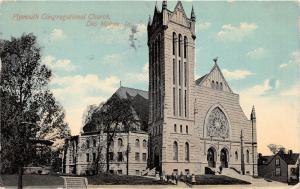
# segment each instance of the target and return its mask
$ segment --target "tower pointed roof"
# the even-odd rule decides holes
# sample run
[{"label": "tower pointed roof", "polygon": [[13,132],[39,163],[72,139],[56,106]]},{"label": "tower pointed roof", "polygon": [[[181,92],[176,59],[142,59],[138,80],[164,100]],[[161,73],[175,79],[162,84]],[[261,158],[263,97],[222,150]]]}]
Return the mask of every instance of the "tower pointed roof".
[{"label": "tower pointed roof", "polygon": [[251,117],[250,115],[251,119],[251,120],[256,119],[256,116],[255,109],[254,105],[253,105],[251,113]]},{"label": "tower pointed roof", "polygon": [[191,16],[191,20],[194,21],[196,20],[196,16],[195,15],[193,6],[192,5]]},{"label": "tower pointed roof", "polygon": [[165,0],[162,2],[162,9],[167,9],[167,1]]}]

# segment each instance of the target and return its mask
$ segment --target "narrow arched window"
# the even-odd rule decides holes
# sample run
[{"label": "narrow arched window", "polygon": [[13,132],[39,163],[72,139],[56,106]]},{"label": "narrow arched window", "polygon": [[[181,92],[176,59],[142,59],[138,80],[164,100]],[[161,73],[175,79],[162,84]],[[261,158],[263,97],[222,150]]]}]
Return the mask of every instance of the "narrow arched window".
[{"label": "narrow arched window", "polygon": [[145,140],[143,140],[143,147],[146,148],[147,146],[147,141]]},{"label": "narrow arched window", "polygon": [[135,145],[138,149],[140,147],[140,143],[139,139],[136,139],[135,144]]},{"label": "narrow arched window", "polygon": [[182,36],[183,35],[179,34],[178,41],[178,56],[181,57],[181,46],[182,40]]},{"label": "narrow arched window", "polygon": [[216,82],[216,88],[218,91],[219,88],[219,84],[217,80]]},{"label": "narrow arched window", "polygon": [[178,125],[174,124],[174,131],[176,134],[177,130],[177,126]]},{"label": "narrow arched window", "polygon": [[119,138],[118,141],[118,145],[119,147],[123,146],[123,142],[121,138]]},{"label": "narrow arched window", "polygon": [[184,38],[184,58],[188,57],[187,56],[187,45],[188,41],[186,35]]},{"label": "narrow arched window", "polygon": [[178,145],[176,141],[173,143],[173,160],[179,161],[178,160]]},{"label": "narrow arched window", "polygon": [[187,141],[185,144],[185,160],[188,161],[189,161],[189,144]]},{"label": "narrow arched window", "polygon": [[246,162],[249,163],[249,150],[247,150],[246,153]]},{"label": "narrow arched window", "polygon": [[235,155],[235,160],[238,160],[238,152],[236,150]]},{"label": "narrow arched window", "polygon": [[215,86],[214,80],[212,80],[211,85],[212,88],[216,87]]},{"label": "narrow arched window", "polygon": [[173,55],[175,55],[176,51],[176,34],[177,33],[173,32]]},{"label": "narrow arched window", "polygon": [[224,83],[220,82],[220,90],[223,90],[223,84]]}]

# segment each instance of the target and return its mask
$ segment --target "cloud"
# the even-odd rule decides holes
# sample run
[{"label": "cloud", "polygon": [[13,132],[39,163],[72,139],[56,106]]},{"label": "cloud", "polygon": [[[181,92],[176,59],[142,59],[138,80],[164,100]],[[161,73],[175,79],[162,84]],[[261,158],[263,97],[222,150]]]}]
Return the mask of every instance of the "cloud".
[{"label": "cloud", "polygon": [[[257,128],[258,148],[258,152],[265,154],[269,154],[270,152],[267,147],[268,144],[273,143],[281,144],[288,149],[298,150],[300,147],[298,120],[299,112],[299,104],[297,104],[297,98],[288,98],[277,93],[273,95],[262,95],[271,90],[270,82],[269,78],[262,83],[263,84],[256,85],[238,92],[240,95],[240,103],[247,116],[249,117],[251,110],[252,105],[255,105],[257,120]],[[290,138],[294,140],[286,140]]]},{"label": "cloud", "polygon": [[71,62],[71,60],[67,59],[57,59],[53,56],[49,55],[47,56],[42,59],[42,63],[49,67],[50,69],[57,70],[72,71],[76,70],[76,66],[74,66]]},{"label": "cloud", "polygon": [[250,51],[246,54],[248,58],[249,57],[255,59],[259,59],[265,56],[266,52],[267,51],[263,48],[258,48],[256,49],[255,49],[251,51]]},{"label": "cloud", "polygon": [[88,105],[94,104],[98,104],[104,101],[115,92],[119,85],[119,78],[115,76],[110,76],[105,78],[101,78],[97,75],[91,74],[86,75],[62,76],[55,75],[51,82],[51,87],[55,97],[64,107],[66,111],[66,120],[70,125],[71,130],[73,134],[78,134],[82,126],[82,118],[84,111]]},{"label": "cloud", "polygon": [[51,41],[55,41],[61,39],[65,37],[65,35],[63,31],[63,30],[55,28],[55,30],[54,28],[50,35],[50,39]]},{"label": "cloud", "polygon": [[282,64],[280,64],[279,68],[285,68],[289,65],[286,63]]},{"label": "cloud", "polygon": [[299,51],[295,51],[291,53],[290,53],[288,61],[285,63],[280,64],[279,68],[285,68],[291,65],[298,65],[300,68],[300,53]]},{"label": "cloud", "polygon": [[128,78],[128,82],[133,83],[135,83],[148,82],[149,78],[149,66],[148,61],[143,67],[141,72],[137,73],[130,73],[126,74],[127,78]]},{"label": "cloud", "polygon": [[221,29],[216,35],[216,39],[224,42],[229,41],[237,41],[239,42],[243,40],[244,38],[252,33],[256,30],[258,26],[254,23],[249,23],[243,22],[239,24],[241,25],[234,26],[230,24],[223,25]]},{"label": "cloud", "polygon": [[225,78],[229,80],[238,80],[243,79],[249,76],[253,75],[255,74],[250,71],[246,70],[238,70],[230,71],[226,69],[223,69],[222,72],[223,73]]},{"label": "cloud", "polygon": [[203,31],[208,29],[209,27],[210,29],[211,23],[209,22],[202,22],[204,21],[200,22],[197,24],[196,25],[196,30]]}]

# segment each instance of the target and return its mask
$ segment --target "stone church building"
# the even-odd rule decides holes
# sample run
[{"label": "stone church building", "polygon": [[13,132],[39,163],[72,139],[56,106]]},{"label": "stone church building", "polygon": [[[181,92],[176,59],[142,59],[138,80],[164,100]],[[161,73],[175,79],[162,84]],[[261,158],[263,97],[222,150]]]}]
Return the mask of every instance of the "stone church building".
[{"label": "stone church building", "polygon": [[179,1],[172,12],[167,7],[167,2],[163,0],[161,12],[156,5],[153,18],[149,18],[148,29],[149,67],[149,126],[148,130],[150,139],[150,151],[151,165],[168,174],[174,172],[183,173],[188,172],[196,174],[204,174],[206,167],[217,168],[221,165],[224,167],[231,167],[246,174],[257,175],[257,157],[256,120],[254,107],[249,120],[242,110],[239,101],[239,95],[234,93],[226,81],[217,63],[217,59],[214,59],[215,63],[213,67],[209,73],[196,80],[194,78],[196,34],[195,29],[196,18],[193,8],[190,17],[187,16],[181,3]]},{"label": "stone church building", "polygon": [[[196,17],[192,7],[190,18],[187,16],[180,0],[172,11],[168,9],[167,2],[163,0],[161,11],[156,5],[153,17],[149,19],[148,28],[149,66],[149,92],[121,87],[116,93],[122,96],[130,96],[138,99],[139,104],[146,107],[142,112],[146,115],[147,128],[142,132],[137,131],[132,138],[131,144],[138,138],[147,141],[147,151],[143,150],[145,146],[139,147],[139,152],[132,151],[132,161],[128,162],[133,165],[134,170],[130,170],[130,175],[135,173],[142,174],[152,169],[169,174],[175,173],[204,174],[215,170],[222,166],[226,168],[232,168],[241,173],[257,176],[257,154],[256,119],[254,106],[248,120],[240,105],[238,94],[234,93],[226,81],[219,67],[216,58],[210,72],[195,80],[194,76],[196,35],[195,30]],[[68,148],[67,162],[73,162],[67,165],[69,171],[74,169],[74,165],[79,166],[81,161],[81,173],[87,169],[89,163],[82,159],[77,160],[73,154],[72,148]],[[90,135],[95,137],[101,133],[86,131],[79,136],[78,141],[82,141]],[[120,163],[116,163],[116,168],[119,173],[126,173],[126,166],[120,167]],[[92,153],[88,156],[89,148],[82,153],[87,157],[92,157]],[[136,157],[143,154],[144,158]],[[126,138],[125,134],[119,135]],[[143,158],[142,162],[136,161]]]}]

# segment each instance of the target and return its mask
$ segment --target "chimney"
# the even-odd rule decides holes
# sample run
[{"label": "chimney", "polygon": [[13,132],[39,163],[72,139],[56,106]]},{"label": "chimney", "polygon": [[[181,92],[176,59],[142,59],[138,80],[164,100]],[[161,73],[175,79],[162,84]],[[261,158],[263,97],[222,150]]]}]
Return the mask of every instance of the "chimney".
[{"label": "chimney", "polygon": [[293,151],[292,150],[288,150],[288,154],[290,157],[293,153]]}]

